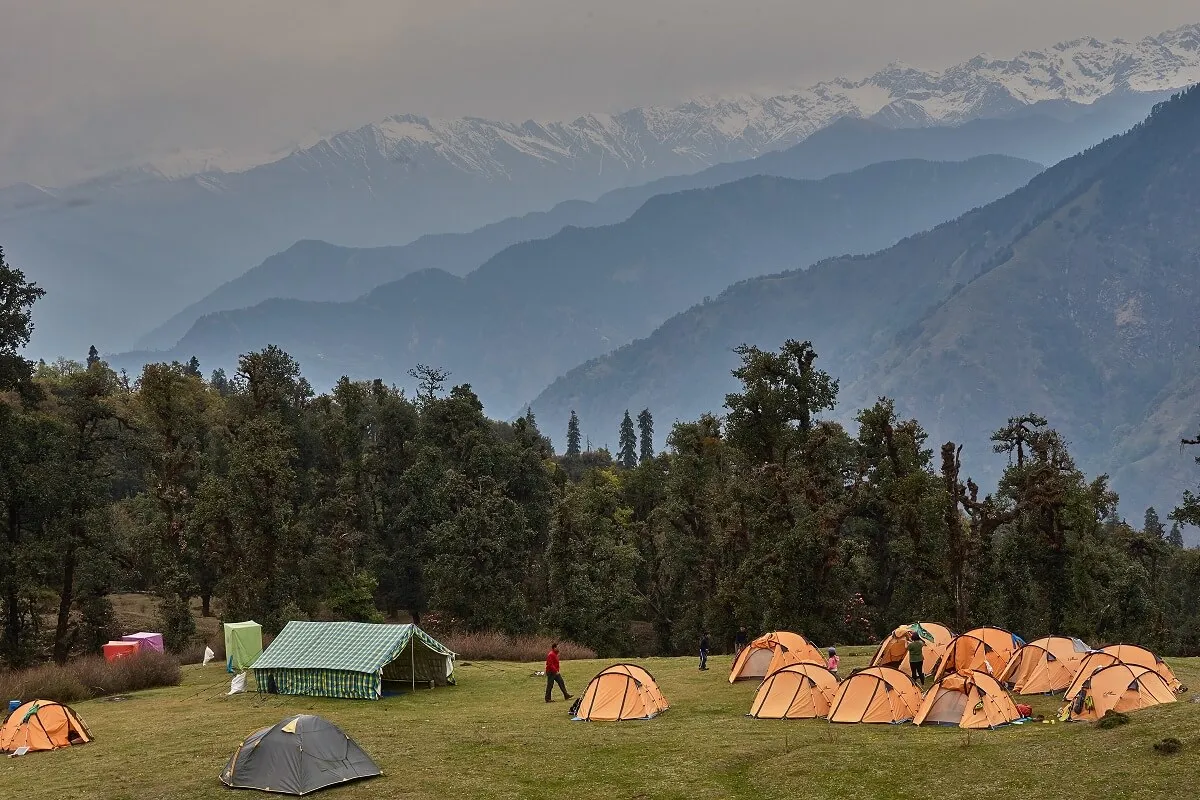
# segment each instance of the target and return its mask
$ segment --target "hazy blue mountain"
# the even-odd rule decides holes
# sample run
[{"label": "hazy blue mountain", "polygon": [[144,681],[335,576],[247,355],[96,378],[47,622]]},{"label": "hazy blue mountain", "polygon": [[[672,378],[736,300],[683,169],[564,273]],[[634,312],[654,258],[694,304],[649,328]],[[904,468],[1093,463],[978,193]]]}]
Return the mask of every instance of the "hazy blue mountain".
[{"label": "hazy blue mountain", "polygon": [[152,162],[61,189],[22,188],[0,194],[0,238],[12,258],[49,291],[34,314],[41,331],[34,341],[35,355],[79,354],[92,342],[109,350],[126,347],[175,312],[299,240],[315,239],[362,247],[396,245],[428,233],[468,231],[504,217],[547,208],[566,199],[592,199],[609,190],[786,148],[841,117],[871,118],[895,128],[959,124],[973,119],[1021,117],[1038,105],[1066,120],[1085,112],[1101,99],[1174,89],[1200,78],[1200,27],[1191,26],[1134,42],[1079,39],[1003,60],[982,56],[936,73],[894,63],[863,79],[842,78],[779,95],[697,98],[673,107],[638,108],[615,114],[588,114],[571,121],[503,122],[473,118],[442,120],[404,114],[346,131],[268,163],[228,165],[205,157]]},{"label": "hazy blue mountain", "polygon": [[545,212],[534,212],[488,225],[469,233],[427,235],[401,247],[349,248],[305,240],[274,256],[192,304],[138,340],[137,348],[162,349],[172,347],[196,320],[209,312],[248,307],[270,298],[347,301],[418,269],[435,268],[463,275],[508,245],[547,237],[567,226],[591,227],[623,221],[652,196],[691,189],[710,187],[755,175],[811,179],[854,170],[871,164],[903,159],[962,160],[985,154],[1003,154],[1051,165],[1129,127],[1143,118],[1159,95],[1108,95],[1085,109],[1045,102],[1016,117],[973,120],[959,125],[922,128],[894,128],[856,117],[843,117],[794,146],[748,160],[718,165],[690,175],[673,176],[608,192],[595,201],[566,201]]},{"label": "hazy blue mountain", "polygon": [[1180,99],[1161,105],[1144,125],[1045,171],[1022,190],[870,257],[833,259],[800,271],[748,280],[669,320],[650,336],[568,372],[534,400],[532,408],[547,431],[563,431],[568,411],[574,408],[593,439],[616,426],[625,408],[650,407],[664,431],[672,420],[720,410],[735,361],[732,348],[744,342],[774,348],[787,337],[813,340],[822,368],[843,379],[841,418],[846,420],[880,394],[895,397],[902,413],[915,416],[929,429],[934,445],[949,439],[964,443],[967,470],[984,479],[1001,465],[990,452],[986,436],[1009,416],[1032,410],[1046,415],[1069,438],[1083,466],[1092,472],[1111,471],[1131,514],[1151,503],[1169,509],[1195,477],[1193,459],[1179,451],[1179,438],[1196,429],[1200,332],[1195,327],[1200,300],[1200,232],[1195,213],[1200,200],[1200,90],[1194,88]]},{"label": "hazy blue mountain", "polygon": [[470,381],[490,410],[508,413],[570,366],[653,330],[668,316],[741,278],[804,265],[836,253],[873,250],[1009,192],[1040,171],[1037,164],[1001,156],[988,156],[957,163],[914,161],[889,162],[811,182],[758,175],[716,187],[653,197],[625,222],[594,228],[567,227],[550,238],[512,245],[463,278],[440,270],[422,270],[380,287],[350,304],[271,300],[251,308],[203,316],[174,349],[166,353],[129,353],[111,360],[133,372],[148,360],[199,358],[206,369],[234,366],[238,354],[276,343],[298,358],[310,380],[324,387],[344,374],[406,383],[406,371],[419,361],[450,369],[457,380]]}]

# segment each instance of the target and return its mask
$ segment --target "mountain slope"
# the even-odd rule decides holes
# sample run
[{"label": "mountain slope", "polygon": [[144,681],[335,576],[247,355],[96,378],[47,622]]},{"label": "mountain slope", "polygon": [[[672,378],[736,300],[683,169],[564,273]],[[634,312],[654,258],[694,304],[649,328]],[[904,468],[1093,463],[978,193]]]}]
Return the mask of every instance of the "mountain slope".
[{"label": "mountain slope", "polygon": [[1051,115],[1053,108],[1010,119],[978,119],[954,127],[892,128],[860,118],[843,117],[790,148],[743,161],[717,165],[693,174],[662,178],[646,184],[613,190],[593,202],[566,201],[545,212],[535,212],[488,225],[470,233],[426,235],[403,247],[345,248],[312,241],[301,242],[222,286],[138,340],[139,349],[169,349],[204,313],[248,307],[269,298],[347,301],[420,268],[436,268],[463,275],[503,248],[521,241],[548,237],[565,226],[591,227],[623,221],[652,196],[691,189],[706,188],[758,174],[800,179],[819,178],[881,162],[908,159],[957,161],[988,154],[1003,154],[1051,165],[1143,120],[1157,94],[1101,98],[1085,112],[1065,121]]},{"label": "mountain slope", "polygon": [[1043,104],[1070,118],[1107,95],[1173,89],[1200,78],[1200,25],[1135,42],[1079,40],[1001,60],[980,57],[937,74],[894,65],[862,80],[841,79],[778,95],[694,100],[672,108],[641,108],[614,115],[591,114],[570,122],[503,123],[477,119],[435,120],[403,115],[331,137],[279,160],[239,172],[212,171],[169,179],[145,169],[102,178],[0,209],[0,236],[12,258],[50,291],[35,313],[41,332],[34,344],[51,355],[78,351],[92,341],[108,349],[123,346],[162,320],[162,309],[179,308],[299,239],[320,239],[358,246],[389,246],[427,233],[469,230],[499,218],[718,163],[739,160],[793,144],[841,116],[870,117],[899,128],[1023,114],[1032,104]]},{"label": "mountain slope", "polygon": [[196,356],[208,367],[234,365],[238,354],[275,342],[298,358],[313,382],[327,386],[343,374],[405,382],[405,372],[419,361],[450,369],[457,379],[470,381],[490,409],[510,412],[567,367],[650,331],[671,313],[740,278],[807,263],[840,251],[877,248],[1012,190],[1040,170],[1035,163],[989,155],[961,163],[890,162],[813,182],[758,176],[713,188],[653,197],[623,224],[593,228],[566,228],[550,238],[511,246],[464,278],[428,269],[381,287],[351,304],[268,301],[253,308],[204,316],[170,353],[134,353],[112,358],[113,363],[135,371],[147,360]]},{"label": "mountain slope", "polygon": [[1013,195],[868,258],[831,260],[806,270],[747,281],[667,322],[651,336],[571,371],[537,398],[532,407],[549,431],[560,430],[571,407],[590,425],[614,425],[625,408],[651,407],[663,423],[720,408],[724,392],[731,387],[732,348],[743,341],[773,348],[787,337],[812,339],[825,369],[843,380],[841,415],[847,417],[882,393],[897,398],[898,409],[921,420],[935,443],[951,439],[966,443],[965,463],[977,477],[996,467],[985,437],[1009,416],[1032,409],[1044,414],[1071,439],[1082,463],[1092,471],[1114,470],[1133,510],[1152,502],[1168,507],[1179,495],[1162,489],[1192,465],[1178,451],[1179,430],[1194,427],[1199,290],[1200,236],[1193,213],[1200,199],[1200,90],[1158,107],[1147,123],[1044,172]]}]

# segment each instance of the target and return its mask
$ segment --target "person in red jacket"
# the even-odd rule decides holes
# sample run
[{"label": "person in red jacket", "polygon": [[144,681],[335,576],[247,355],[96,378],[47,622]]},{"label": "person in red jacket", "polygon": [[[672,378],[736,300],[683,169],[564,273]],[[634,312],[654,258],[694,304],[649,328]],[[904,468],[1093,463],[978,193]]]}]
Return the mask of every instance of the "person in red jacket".
[{"label": "person in red jacket", "polygon": [[545,673],[547,680],[545,698],[546,703],[552,702],[552,689],[556,682],[566,700],[572,699],[572,695],[568,693],[563,679],[560,673],[560,667],[558,649],[558,643],[554,642],[546,658]]}]

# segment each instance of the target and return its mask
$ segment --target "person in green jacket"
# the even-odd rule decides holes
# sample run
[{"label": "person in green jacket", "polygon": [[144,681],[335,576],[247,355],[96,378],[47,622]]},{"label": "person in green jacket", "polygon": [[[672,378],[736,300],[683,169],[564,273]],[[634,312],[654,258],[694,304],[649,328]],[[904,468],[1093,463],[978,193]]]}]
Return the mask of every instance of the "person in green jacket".
[{"label": "person in green jacket", "polygon": [[925,676],[923,670],[923,650],[924,644],[919,634],[912,630],[909,634],[909,641],[907,647],[909,658],[909,663],[911,676],[914,682],[919,682],[922,687],[925,685]]}]

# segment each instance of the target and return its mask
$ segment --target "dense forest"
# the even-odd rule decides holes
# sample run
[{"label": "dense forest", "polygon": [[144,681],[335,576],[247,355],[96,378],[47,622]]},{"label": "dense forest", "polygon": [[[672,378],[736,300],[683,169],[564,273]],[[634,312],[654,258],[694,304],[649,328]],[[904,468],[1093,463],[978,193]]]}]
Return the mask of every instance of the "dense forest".
[{"label": "dense forest", "polygon": [[618,452],[585,448],[573,417],[558,456],[530,413],[512,423],[489,420],[472,389],[433,366],[414,366],[415,396],[382,383],[341,381],[330,394],[316,395],[289,354],[273,347],[241,356],[236,374],[203,373],[198,362],[147,365],[138,377],[115,373],[91,350],[85,362],[30,363],[19,355],[32,334],[31,310],[43,292],[0,258],[0,596],[0,663],[13,666],[95,650],[116,631],[110,593],[137,589],[163,597],[161,627],[174,648],[186,646],[196,630],[188,604],[199,596],[206,612],[230,619],[255,618],[271,631],[300,616],[378,621],[401,613],[464,630],[545,631],[608,653],[690,651],[703,628],[727,642],[737,627],[797,629],[820,643],[867,642],[905,620],[941,620],[960,630],[986,622],[1029,636],[1067,633],[1095,643],[1132,639],[1167,654],[1200,654],[1200,549],[1184,549],[1180,524],[1200,524],[1200,497],[1189,492],[1164,520],[1151,508],[1133,525],[1120,518],[1105,476],[1090,478],[1074,466],[1067,442],[1034,412],[996,422],[995,457],[1008,463],[996,492],[982,497],[955,443],[931,444],[918,421],[899,418],[886,397],[857,414],[857,431],[822,418],[837,404],[838,381],[820,369],[811,344],[788,339],[778,351],[739,347],[738,391],[727,396],[723,413],[673,425],[666,453],[654,453],[652,409],[611,420]]}]

